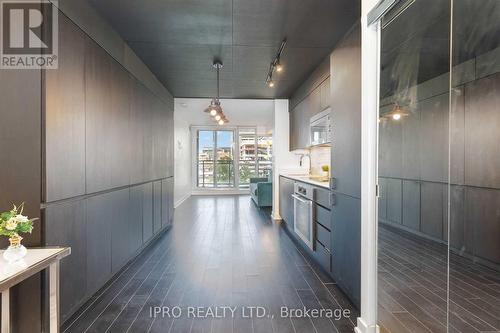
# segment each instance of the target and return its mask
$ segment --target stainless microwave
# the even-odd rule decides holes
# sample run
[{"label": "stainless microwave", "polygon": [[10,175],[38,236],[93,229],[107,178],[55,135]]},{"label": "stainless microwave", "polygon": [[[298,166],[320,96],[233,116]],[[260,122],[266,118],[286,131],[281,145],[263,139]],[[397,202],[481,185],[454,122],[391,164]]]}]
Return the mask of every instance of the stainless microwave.
[{"label": "stainless microwave", "polygon": [[331,108],[329,108],[310,118],[310,145],[313,146],[327,144],[331,143]]}]

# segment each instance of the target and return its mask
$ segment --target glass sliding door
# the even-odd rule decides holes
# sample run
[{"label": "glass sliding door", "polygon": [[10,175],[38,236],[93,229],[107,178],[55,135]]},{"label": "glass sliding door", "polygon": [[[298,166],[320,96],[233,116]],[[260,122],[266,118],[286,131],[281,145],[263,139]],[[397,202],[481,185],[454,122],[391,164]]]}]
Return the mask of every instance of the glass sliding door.
[{"label": "glass sliding door", "polygon": [[450,159],[449,214],[449,325],[450,331],[471,332],[500,332],[500,107],[500,0],[454,0],[452,14],[452,43],[451,54],[452,64],[450,130]]},{"label": "glass sliding door", "polygon": [[234,187],[235,182],[234,151],[234,130],[197,130],[197,131],[197,169],[196,185],[200,188],[227,188]]},{"label": "glass sliding door", "polygon": [[450,0],[415,0],[411,1],[401,1],[382,17],[380,68],[379,150],[378,265],[378,319],[381,331],[397,333],[424,332],[448,332],[448,219],[449,142],[450,22]]}]

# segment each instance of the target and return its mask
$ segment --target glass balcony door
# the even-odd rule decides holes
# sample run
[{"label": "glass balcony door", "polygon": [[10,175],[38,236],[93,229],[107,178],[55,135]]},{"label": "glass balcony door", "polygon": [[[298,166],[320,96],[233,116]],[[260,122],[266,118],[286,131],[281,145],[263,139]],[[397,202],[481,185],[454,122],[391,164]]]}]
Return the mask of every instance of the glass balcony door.
[{"label": "glass balcony door", "polygon": [[199,129],[197,133],[197,188],[230,188],[234,187],[235,181],[234,136],[234,130],[203,130]]}]

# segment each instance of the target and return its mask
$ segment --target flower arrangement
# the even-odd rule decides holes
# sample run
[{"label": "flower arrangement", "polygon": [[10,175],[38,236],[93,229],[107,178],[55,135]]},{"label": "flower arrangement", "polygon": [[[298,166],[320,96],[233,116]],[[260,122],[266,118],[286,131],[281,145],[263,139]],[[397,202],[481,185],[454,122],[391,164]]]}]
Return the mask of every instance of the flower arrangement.
[{"label": "flower arrangement", "polygon": [[6,212],[0,213],[0,235],[11,237],[15,236],[19,236],[20,233],[31,233],[33,229],[33,221],[38,219],[30,219],[26,216],[22,215],[24,208],[24,203],[19,206],[14,205],[12,210]]},{"label": "flower arrangement", "polygon": [[20,259],[26,254],[26,249],[21,244],[22,237],[19,235],[25,233],[31,233],[33,229],[33,222],[38,219],[35,218],[31,219],[24,215],[23,216],[24,203],[19,206],[13,205],[13,209],[6,212],[0,213],[0,236],[5,236],[9,237],[10,245],[8,249],[4,253],[4,257],[9,261]]}]

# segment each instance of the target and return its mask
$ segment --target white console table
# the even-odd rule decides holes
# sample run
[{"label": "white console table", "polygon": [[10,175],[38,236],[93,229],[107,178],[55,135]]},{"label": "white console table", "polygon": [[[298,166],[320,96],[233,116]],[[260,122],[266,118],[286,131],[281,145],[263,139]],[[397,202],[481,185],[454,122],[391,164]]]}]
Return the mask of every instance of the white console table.
[{"label": "white console table", "polygon": [[28,249],[27,254],[24,258],[13,263],[9,263],[3,259],[3,251],[0,251],[0,291],[2,296],[1,323],[1,333],[11,333],[10,312],[10,288],[37,273],[45,269],[49,268],[49,285],[50,327],[50,333],[59,333],[59,264],[61,259],[67,256],[71,253],[71,249],[67,247],[65,248],[42,248]]}]

